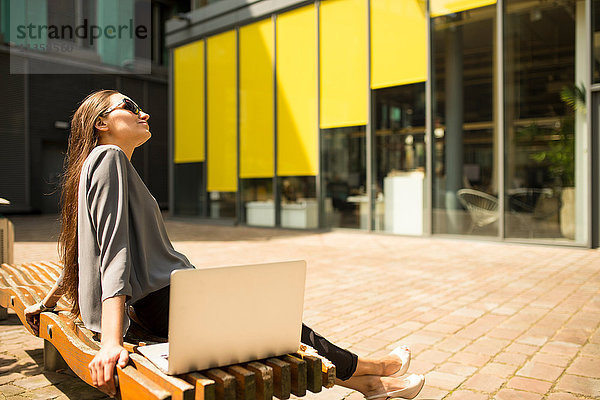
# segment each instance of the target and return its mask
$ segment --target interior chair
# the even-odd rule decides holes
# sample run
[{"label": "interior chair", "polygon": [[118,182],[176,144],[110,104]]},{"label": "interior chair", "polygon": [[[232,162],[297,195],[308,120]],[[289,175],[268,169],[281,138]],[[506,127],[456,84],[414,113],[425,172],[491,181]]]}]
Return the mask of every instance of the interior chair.
[{"label": "interior chair", "polygon": [[498,220],[499,216],[498,205],[498,199],[494,196],[478,190],[465,188],[457,191],[457,196],[460,202],[470,215],[472,224],[470,230],[471,232],[476,227],[480,228],[488,225]]}]

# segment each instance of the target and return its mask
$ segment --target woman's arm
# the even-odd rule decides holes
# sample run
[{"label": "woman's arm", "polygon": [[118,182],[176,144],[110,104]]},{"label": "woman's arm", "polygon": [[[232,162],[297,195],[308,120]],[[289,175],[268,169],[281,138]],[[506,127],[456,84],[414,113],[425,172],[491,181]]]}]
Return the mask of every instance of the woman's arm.
[{"label": "woman's arm", "polygon": [[116,396],[116,391],[114,381],[115,364],[122,368],[127,365],[129,358],[127,350],[123,346],[122,330],[123,328],[123,319],[125,311],[125,302],[126,296],[122,295],[105,299],[102,304],[102,310],[101,327],[102,331],[101,348],[89,365],[92,381],[94,385],[104,392],[112,396]]},{"label": "woman's arm", "polygon": [[55,307],[58,301],[62,295],[61,281],[59,279],[53,286],[42,301],[28,307],[24,311],[24,313],[26,320],[36,335],[39,335],[39,315],[44,309],[51,308]]}]

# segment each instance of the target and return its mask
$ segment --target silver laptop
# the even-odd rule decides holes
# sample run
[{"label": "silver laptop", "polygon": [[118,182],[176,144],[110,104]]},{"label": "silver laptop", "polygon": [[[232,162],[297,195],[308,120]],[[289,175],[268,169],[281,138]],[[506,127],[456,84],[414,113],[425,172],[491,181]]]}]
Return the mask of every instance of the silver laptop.
[{"label": "silver laptop", "polygon": [[275,263],[174,271],[171,276],[168,343],[138,347],[138,351],[151,361],[163,372],[170,375],[217,367],[275,356],[297,351],[300,343],[306,273],[306,261],[289,261]]}]

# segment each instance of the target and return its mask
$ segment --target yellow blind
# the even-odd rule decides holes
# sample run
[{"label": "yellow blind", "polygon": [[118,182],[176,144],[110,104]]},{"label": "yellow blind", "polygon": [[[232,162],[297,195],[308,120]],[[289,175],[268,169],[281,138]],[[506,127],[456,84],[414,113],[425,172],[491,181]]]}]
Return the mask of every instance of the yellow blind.
[{"label": "yellow blind", "polygon": [[207,191],[214,191],[235,192],[237,188],[237,150],[236,127],[236,36],[235,31],[229,31],[207,39],[207,95],[208,125],[207,134],[208,149],[207,159]]},{"label": "yellow blind", "polygon": [[316,175],[318,170],[317,88],[316,10],[314,5],[309,5],[280,15],[277,20],[276,60],[277,66],[277,104],[278,148],[277,171],[280,176],[290,176]]},{"label": "yellow blind", "polygon": [[205,160],[204,137],[204,41],[199,41],[174,49],[174,163],[180,163],[201,162]]},{"label": "yellow blind", "polygon": [[426,15],[426,0],[371,0],[371,85],[372,89],[426,81],[427,76],[427,38]]},{"label": "yellow blind", "polygon": [[496,3],[496,0],[430,0],[430,16],[435,17],[455,13],[467,10],[494,4]]},{"label": "yellow blind", "polygon": [[367,38],[367,3],[363,0],[331,0],[321,3],[320,16],[320,60],[321,76],[320,127],[325,128],[362,125],[367,123]]},{"label": "yellow blind", "polygon": [[273,26],[272,20],[268,19],[241,28],[239,33],[240,89],[240,178],[257,178],[272,177],[274,173],[274,148],[273,125],[274,114],[273,107],[274,97],[273,86],[273,65],[274,49]]}]

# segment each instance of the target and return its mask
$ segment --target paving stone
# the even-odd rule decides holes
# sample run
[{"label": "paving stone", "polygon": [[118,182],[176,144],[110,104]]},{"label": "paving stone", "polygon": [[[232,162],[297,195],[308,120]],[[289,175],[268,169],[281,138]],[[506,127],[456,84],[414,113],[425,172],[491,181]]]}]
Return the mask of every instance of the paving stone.
[{"label": "paving stone", "polygon": [[492,393],[498,390],[506,380],[504,378],[486,374],[480,373],[476,373],[461,385],[461,389],[470,389],[481,392]]},{"label": "paving stone", "polygon": [[1,385],[25,378],[26,377],[21,374],[16,372],[0,375],[0,385]]},{"label": "paving stone", "polygon": [[39,388],[50,385],[52,383],[46,376],[42,375],[33,376],[13,382],[14,385],[27,389],[31,390]]},{"label": "paving stone", "polygon": [[509,346],[506,349],[507,352],[524,354],[529,356],[535,353],[539,350],[539,347],[526,344],[518,343],[514,343]]},{"label": "paving stone", "polygon": [[42,388],[36,389],[30,392],[32,399],[37,400],[53,399],[60,396],[64,394],[57,386],[47,386]]},{"label": "paving stone", "polygon": [[427,350],[419,354],[419,359],[423,359],[435,364],[439,364],[443,362],[449,358],[452,354],[452,353],[440,351],[438,350]]},{"label": "paving stone", "polygon": [[489,398],[487,394],[477,393],[467,390],[456,390],[448,397],[445,398],[445,400],[488,400],[488,397]]},{"label": "paving stone", "polygon": [[572,343],[556,341],[552,341],[544,345],[540,350],[540,352],[561,355],[571,357],[575,356],[580,350],[580,346]]},{"label": "paving stone", "polygon": [[516,389],[543,394],[544,394],[551,388],[552,384],[551,382],[543,381],[535,379],[528,378],[522,377],[514,377],[509,380],[506,387]]},{"label": "paving stone", "polygon": [[513,375],[515,371],[516,371],[518,367],[513,365],[497,363],[498,362],[491,362],[480,368],[479,372],[483,374],[497,376],[502,378],[506,378]]},{"label": "paving stone", "polygon": [[495,362],[512,365],[519,366],[524,364],[528,357],[528,356],[524,354],[505,352],[500,352],[494,359]]},{"label": "paving stone", "polygon": [[585,356],[590,356],[600,358],[600,344],[593,343],[589,343],[582,347],[581,354]]},{"label": "paving stone", "polygon": [[426,375],[426,383],[431,386],[447,390],[452,390],[458,387],[466,378],[463,376],[442,372],[437,371],[433,371]]},{"label": "paving stone", "polygon": [[600,380],[598,379],[577,376],[565,374],[560,379],[556,387],[557,390],[588,396],[595,398],[600,397]]},{"label": "paving stone", "polygon": [[526,377],[539,379],[549,381],[555,381],[563,373],[564,369],[560,367],[530,361],[525,364],[517,373],[517,375]]},{"label": "paving stone", "polygon": [[477,369],[476,367],[468,366],[469,365],[460,364],[452,362],[445,362],[435,369],[440,372],[443,372],[456,375],[464,376],[466,377],[472,375]]},{"label": "paving stone", "polygon": [[480,367],[484,365],[489,361],[491,357],[490,355],[470,353],[466,352],[461,352],[456,354],[448,360],[453,362],[466,364],[471,366]]},{"label": "paving stone", "polygon": [[547,395],[546,399],[549,400],[579,400],[577,399],[579,398],[572,394],[568,393],[552,393]]},{"label": "paving stone", "polygon": [[417,397],[414,398],[417,400],[442,400],[448,395],[448,391],[431,386],[429,386],[426,381],[426,384],[421,391]]},{"label": "paving stone", "polygon": [[579,345],[584,345],[588,341],[589,337],[589,331],[584,329],[580,329],[566,328],[568,329],[563,329],[557,332],[557,334],[552,338],[555,340],[569,343],[573,343]]},{"label": "paving stone", "polygon": [[494,398],[496,400],[537,400],[542,399],[542,395],[534,393],[521,391],[512,389],[502,389],[498,392],[497,392]]},{"label": "paving stone", "polygon": [[600,378],[600,358],[582,357],[577,357],[569,367],[566,371],[569,374],[582,376],[587,377],[596,378]]},{"label": "paving stone", "polygon": [[572,358],[568,356],[554,354],[544,353],[537,353],[531,358],[531,362],[553,365],[558,366],[564,368],[571,362]]},{"label": "paving stone", "polygon": [[7,397],[17,395],[22,393],[26,390],[24,388],[10,384],[8,384],[0,386],[0,393],[1,393]]}]

